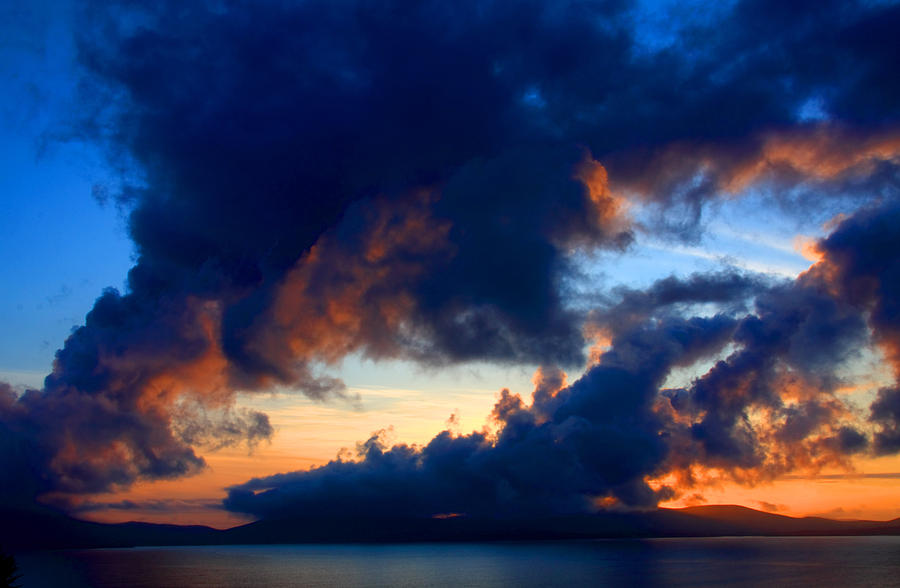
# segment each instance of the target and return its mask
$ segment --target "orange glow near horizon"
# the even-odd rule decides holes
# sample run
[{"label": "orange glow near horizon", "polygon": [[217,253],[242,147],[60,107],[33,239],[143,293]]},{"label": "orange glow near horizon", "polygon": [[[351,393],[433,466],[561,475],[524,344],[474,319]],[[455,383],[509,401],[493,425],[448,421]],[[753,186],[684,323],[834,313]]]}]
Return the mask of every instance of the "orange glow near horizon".
[{"label": "orange glow near horizon", "polygon": [[[868,475],[839,473],[807,478],[788,476],[770,483],[749,487],[730,482],[694,489],[673,500],[662,502],[659,506],[667,508],[678,508],[710,504],[734,504],[792,517],[815,516],[839,519],[891,520],[900,517],[900,497],[897,492],[897,484],[900,477],[900,458],[866,460],[865,465],[873,467],[859,467]],[[883,467],[893,468],[890,472],[872,471]],[[875,477],[871,474],[880,474],[886,477]]]},{"label": "orange glow near horizon", "polygon": [[[734,504],[793,517],[814,516],[842,519],[890,520],[900,517],[900,496],[896,490],[900,476],[900,457],[860,461],[858,469],[866,474],[831,473],[809,478],[791,476],[750,487],[731,482],[720,482],[687,490],[678,498],[660,503],[659,507],[672,508],[712,504]],[[115,523],[135,520],[159,523],[200,524],[218,528],[227,528],[247,523],[254,519],[213,507],[225,496],[224,487],[244,482],[252,476],[264,476],[286,471],[303,470],[326,463],[334,457],[302,457],[262,449],[250,456],[235,449],[206,456],[209,467],[204,473],[188,479],[137,484],[126,492],[94,497],[98,502],[116,502],[126,500],[141,503],[162,499],[170,500],[176,506],[167,510],[142,509],[118,510],[110,509],[85,513],[78,517],[100,522]],[[600,506],[611,506],[613,501],[602,501]]]},{"label": "orange glow near horizon", "polygon": [[[208,465],[206,470],[193,477],[177,480],[138,483],[126,491],[91,497],[96,503],[130,501],[148,508],[110,509],[83,512],[79,518],[112,523],[136,520],[159,523],[200,524],[218,528],[226,528],[250,522],[251,518],[216,508],[228,486],[245,482],[252,477],[263,477],[278,473],[309,469],[334,459],[342,448],[351,448],[377,430],[389,427],[389,442],[422,445],[448,426],[448,416],[453,415],[452,428],[461,432],[481,430],[499,393],[487,389],[438,395],[408,390],[369,389],[360,391],[365,403],[387,402],[385,410],[358,410],[333,404],[322,404],[299,398],[272,408],[266,407],[277,433],[271,444],[262,444],[250,455],[245,448],[227,448],[204,455]],[[734,504],[790,516],[818,516],[886,520],[900,517],[900,496],[896,490],[900,474],[899,457],[858,460],[854,463],[855,473],[830,469],[818,477],[787,476],[750,487],[727,481],[716,475],[695,481],[694,487],[684,489],[676,499],[660,503],[661,507],[678,508],[703,504]],[[165,502],[170,507],[152,508],[156,501]],[[663,482],[674,484],[674,478]]]},{"label": "orange glow near horizon", "polygon": [[387,428],[389,442],[424,445],[439,432],[449,427],[464,433],[482,429],[499,393],[491,390],[444,390],[438,393],[399,389],[372,388],[352,391],[361,393],[363,403],[362,411],[341,403],[319,403],[297,396],[277,399],[264,408],[277,432],[270,444],[262,443],[251,453],[244,447],[229,447],[203,454],[208,468],[194,476],[180,479],[136,483],[130,489],[89,497],[92,502],[109,503],[131,501],[140,505],[164,501],[173,505],[171,509],[155,508],[105,509],[77,513],[79,518],[101,522],[114,523],[138,520],[157,523],[200,524],[218,528],[227,528],[249,522],[254,519],[213,507],[226,496],[225,487],[243,483],[254,477],[262,477],[324,465],[337,457],[342,450],[352,449],[375,431]]}]

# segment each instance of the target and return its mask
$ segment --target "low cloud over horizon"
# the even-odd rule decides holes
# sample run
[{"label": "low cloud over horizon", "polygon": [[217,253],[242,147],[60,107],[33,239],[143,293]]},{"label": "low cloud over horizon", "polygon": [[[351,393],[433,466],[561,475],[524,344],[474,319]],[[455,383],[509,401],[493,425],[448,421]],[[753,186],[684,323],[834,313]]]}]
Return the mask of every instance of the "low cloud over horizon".
[{"label": "low cloud over horizon", "polygon": [[[319,467],[258,478],[228,488],[224,509],[257,517],[370,513],[425,517],[449,513],[502,516],[586,512],[615,505],[641,509],[692,492],[712,478],[748,485],[834,468],[852,471],[856,459],[900,454],[900,85],[895,74],[900,6],[892,3],[804,3],[736,2],[713,14],[679,13],[666,3],[574,2],[307,2],[77,3],[71,25],[78,55],[79,107],[57,123],[56,136],[97,145],[120,176],[112,198],[124,211],[136,255],[124,290],[106,289],[60,349],[42,388],[21,392],[0,383],[0,496],[14,509],[41,502],[90,511],[92,495],[126,490],[137,482],[184,478],[205,470],[204,454],[228,446],[256,447],[276,434],[265,412],[237,405],[237,397],[291,388],[318,402],[357,401],[335,372],[346,357],[406,361],[436,369],[465,363],[540,367],[530,401],[503,390],[483,432],[439,432],[426,445],[389,444],[378,433],[359,444],[357,454]],[[583,259],[601,266],[652,239],[675,244],[697,244],[717,206],[756,197],[772,215],[826,227],[805,245],[811,267],[792,279],[733,268],[686,274],[666,270],[647,288],[590,279]],[[857,384],[850,368],[865,352],[880,358],[887,385],[862,396],[843,392]],[[670,9],[674,25],[666,34],[646,28],[646,14]],[[692,369],[689,381],[672,385],[673,373]],[[128,500],[102,502],[123,511],[136,507]]]}]

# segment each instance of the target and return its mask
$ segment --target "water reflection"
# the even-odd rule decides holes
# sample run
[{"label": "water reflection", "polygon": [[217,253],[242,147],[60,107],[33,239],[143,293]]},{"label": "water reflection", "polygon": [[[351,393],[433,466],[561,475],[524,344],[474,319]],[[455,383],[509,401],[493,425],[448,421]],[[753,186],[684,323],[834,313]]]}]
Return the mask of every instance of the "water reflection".
[{"label": "water reflection", "polygon": [[900,537],[839,537],[775,538],[747,537],[516,543],[243,546],[218,546],[61,551],[19,555],[23,588],[67,586],[170,588],[188,587],[387,586],[660,586],[800,586],[900,586]]}]

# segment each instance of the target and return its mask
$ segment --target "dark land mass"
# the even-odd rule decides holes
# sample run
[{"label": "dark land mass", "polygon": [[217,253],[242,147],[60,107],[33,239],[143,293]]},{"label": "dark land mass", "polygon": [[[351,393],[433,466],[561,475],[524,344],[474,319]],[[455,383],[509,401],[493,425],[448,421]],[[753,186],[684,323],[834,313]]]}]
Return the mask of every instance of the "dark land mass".
[{"label": "dark land mass", "polygon": [[618,538],[744,536],[900,535],[900,519],[889,521],[847,521],[814,517],[794,518],[731,505],[718,505],[676,509],[624,512],[603,512],[596,514],[514,519],[489,519],[464,517],[401,519],[387,517],[355,518],[320,518],[310,517],[259,521],[223,531],[201,526],[187,526],[141,523],[103,524],[79,520],[48,510],[0,511],[0,544],[15,551],[45,549],[185,545],[268,544],[304,543],[482,541]]}]

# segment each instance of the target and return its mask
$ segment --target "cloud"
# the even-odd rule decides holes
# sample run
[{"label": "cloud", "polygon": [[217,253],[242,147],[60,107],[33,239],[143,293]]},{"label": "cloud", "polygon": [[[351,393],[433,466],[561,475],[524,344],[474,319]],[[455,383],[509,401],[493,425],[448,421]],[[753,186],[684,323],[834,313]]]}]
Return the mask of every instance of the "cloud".
[{"label": "cloud", "polygon": [[[831,234],[817,245],[823,260],[810,269],[810,273],[827,285],[833,295],[846,300],[864,313],[875,340],[882,350],[896,378],[900,378],[900,310],[895,303],[900,292],[900,267],[894,254],[900,244],[900,232],[897,224],[900,219],[900,207],[892,200],[881,205],[866,208],[849,217],[842,219]],[[870,420],[881,427],[874,437],[874,447],[877,454],[892,454],[900,450],[900,404],[897,386],[881,389],[870,408]]]},{"label": "cloud", "polygon": [[[403,357],[434,364],[471,360],[530,362],[546,359],[572,365],[582,361],[584,343],[578,313],[566,307],[560,287],[570,265],[565,252],[574,245],[620,248],[632,238],[613,196],[603,192],[603,169],[576,148],[562,157],[554,150],[530,148],[464,167],[439,195],[427,191],[400,202],[380,199],[353,204],[343,222],[325,234],[286,274],[267,309],[253,315],[237,356],[246,372],[251,364],[257,373],[279,373],[279,367],[296,365],[303,358],[332,363],[357,350],[375,358]],[[589,186],[575,175],[591,172]],[[284,374],[278,379],[289,383],[297,380]],[[556,178],[554,170],[562,168],[569,172]]]},{"label": "cloud", "polygon": [[[795,280],[774,280],[766,276],[729,272],[659,280],[645,290],[619,288],[589,319],[605,339],[593,366],[569,386],[559,368],[543,368],[537,372],[531,404],[503,389],[490,417],[496,430],[457,435],[445,430],[424,446],[389,445],[377,434],[359,446],[355,459],[340,458],[322,467],[257,479],[231,487],[224,508],[262,518],[317,515],[370,516],[373,511],[426,518],[448,512],[477,516],[504,516],[591,511],[611,505],[645,507],[695,488],[712,474],[750,485],[802,472],[812,476],[826,467],[851,468],[850,457],[871,451],[877,454],[892,452],[896,425],[892,390],[882,390],[871,408],[871,419],[884,427],[874,433],[836,391],[842,386],[841,369],[865,345],[885,340],[878,327],[883,316],[877,308],[835,288],[838,260],[826,253],[821,261]],[[667,376],[676,367],[692,366],[726,354],[685,388],[664,389]],[[874,212],[863,211],[847,219],[817,246],[823,251],[837,251],[837,239]],[[861,285],[879,291],[879,279]]]},{"label": "cloud", "polygon": [[633,171],[623,162],[612,189],[630,193],[652,202],[662,194],[688,199],[701,206],[705,200],[739,195],[749,189],[767,185],[783,204],[798,207],[813,192],[827,194],[834,200],[854,198],[858,201],[872,198],[872,193],[889,186],[896,192],[898,166],[900,162],[900,129],[893,127],[865,132],[838,124],[826,123],[765,131],[729,142],[702,142],[694,140],[670,143],[635,158]]},{"label": "cloud", "polygon": [[399,445],[387,448],[377,434],[358,447],[357,461],[336,461],[312,470],[256,479],[230,489],[225,508],[261,517],[309,515],[371,516],[372,511],[402,516],[429,516],[449,512],[473,515],[508,516],[554,512],[579,512],[591,509],[595,499],[609,495],[629,506],[654,505],[659,496],[642,481],[644,476],[654,473],[666,457],[666,446],[661,434],[662,423],[653,410],[654,386],[660,385],[667,363],[701,352],[729,331],[730,320],[718,318],[674,321],[661,331],[648,362],[636,364],[613,353],[569,387],[551,392],[561,382],[558,372],[539,375],[533,404],[527,408],[519,397],[504,389],[491,415],[500,428],[495,437],[482,432],[456,437],[446,430],[421,448]]},{"label": "cloud", "polygon": [[88,315],[85,325],[74,331],[65,348],[58,352],[53,373],[46,378],[44,388],[10,396],[1,414],[4,432],[32,453],[30,468],[42,490],[77,492],[97,492],[128,485],[137,478],[160,479],[173,478],[197,472],[206,465],[192,447],[233,445],[244,440],[252,444],[273,434],[266,415],[252,411],[237,412],[232,408],[235,392],[223,384],[225,362],[215,334],[217,306],[189,299],[170,306],[167,314],[155,316],[142,312],[136,299],[108,290]]},{"label": "cloud", "polygon": [[875,449],[878,454],[895,454],[900,452],[900,391],[896,388],[884,388],[879,391],[876,401],[871,406],[871,414],[870,419],[883,427],[875,436]]},{"label": "cloud", "polygon": [[[768,463],[759,445],[807,440],[818,464],[862,443],[831,390],[830,362],[846,357],[867,319],[886,350],[894,337],[888,293],[855,293],[857,271],[840,245],[851,223],[822,245],[836,278],[810,277],[783,287],[738,274],[660,283],[593,312],[570,291],[574,252],[622,251],[642,229],[688,237],[699,227],[705,203],[767,180],[865,189],[867,201],[892,198],[900,107],[889,47],[894,47],[898,8],[836,2],[810,9],[744,1],[707,23],[689,23],[672,43],[653,51],[640,44],[628,7],[616,2],[481,2],[347,3],[313,0],[299,3],[81,3],[77,25],[83,108],[66,127],[67,136],[100,144],[121,176],[120,202],[137,252],[124,292],[106,291],[59,351],[42,389],[4,397],[0,420],[8,463],[34,471],[34,492],[89,493],[125,487],[137,480],[187,476],[205,467],[199,451],[238,443],[257,444],[273,434],[265,414],[235,410],[236,395],[281,386],[320,400],[354,400],[328,371],[350,353],[439,365],[463,361],[579,366],[587,359],[585,326],[611,332],[612,347],[584,377],[567,387],[549,371],[530,408],[504,408],[499,440],[476,436],[440,438],[424,471],[418,450],[370,447],[360,463],[387,464],[425,490],[446,474],[445,451],[494,464],[555,456],[573,470],[537,482],[511,466],[497,478],[473,469],[491,488],[479,509],[510,495],[524,509],[548,500],[560,511],[583,506],[585,496],[608,494],[626,504],[650,504],[658,493],[644,482],[672,462],[665,435],[689,437],[710,463],[720,459],[752,469]],[[658,390],[669,368],[720,350],[727,340],[740,347],[690,388],[667,395],[684,425],[659,411]],[[308,478],[300,494],[367,472],[337,463]],[[657,226],[638,227],[631,216],[629,191],[660,207]],[[815,97],[829,117],[819,128],[797,121],[797,109]],[[768,410],[779,424],[762,438],[744,422],[749,410]],[[682,315],[703,303],[718,307],[713,316]],[[857,295],[874,302],[871,316],[861,318]],[[786,406],[774,390],[790,388],[798,400]],[[624,444],[615,458],[589,451]],[[433,503],[411,501],[409,507],[427,511]],[[794,453],[773,470],[793,468]]]}]

